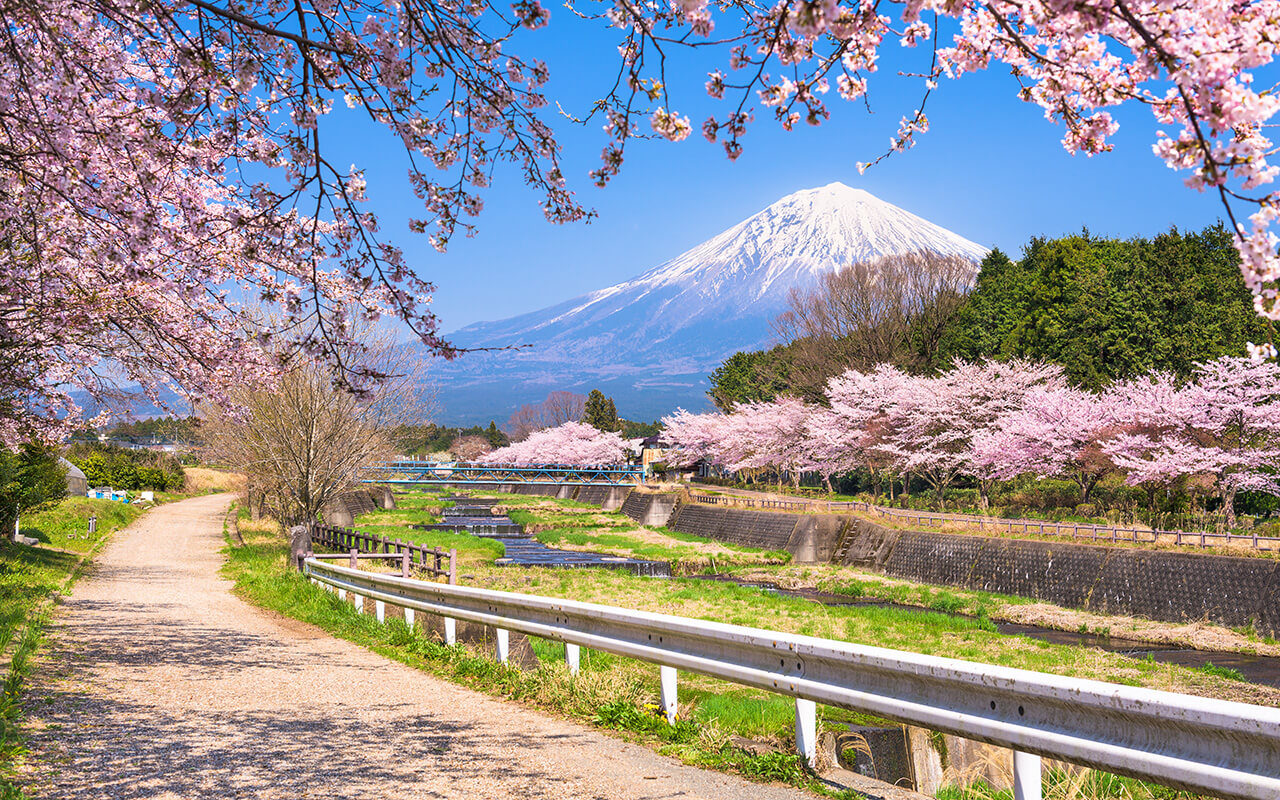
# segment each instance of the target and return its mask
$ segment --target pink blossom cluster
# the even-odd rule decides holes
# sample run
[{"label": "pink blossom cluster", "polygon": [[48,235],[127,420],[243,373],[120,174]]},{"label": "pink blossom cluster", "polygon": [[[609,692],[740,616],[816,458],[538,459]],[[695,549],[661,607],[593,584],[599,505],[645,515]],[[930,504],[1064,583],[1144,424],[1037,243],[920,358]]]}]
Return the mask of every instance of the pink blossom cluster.
[{"label": "pink blossom cluster", "polygon": [[411,227],[432,232],[439,249],[482,208],[479,195],[498,163],[514,162],[526,181],[542,191],[549,220],[576,220],[585,214],[565,188],[551,131],[539,118],[546,65],[504,52],[505,42],[519,30],[545,25],[548,11],[536,0],[515,4],[414,0],[399,3],[249,0],[234,3],[31,0],[0,5],[6,35],[0,43],[0,376],[0,446],[29,438],[55,439],[82,422],[77,389],[108,409],[135,386],[156,402],[167,388],[221,403],[232,386],[266,384],[295,358],[327,362],[340,385],[360,391],[380,379],[375,370],[361,366],[359,331],[384,314],[400,319],[436,354],[452,355],[427,307],[434,287],[416,276],[399,249],[381,241],[377,219],[362,207],[366,182],[361,170],[328,161],[324,120],[338,101],[381,124],[404,149],[411,182],[427,213]]},{"label": "pink blossom cluster", "polygon": [[1280,366],[1247,358],[1225,357],[1199,365],[1191,380],[1180,384],[1166,374],[1119,382],[1098,393],[1070,387],[1057,366],[1018,361],[955,364],[951,370],[935,377],[910,375],[885,364],[867,373],[851,370],[827,382],[824,404],[807,405],[793,398],[738,405],[731,414],[691,414],[682,410],[664,419],[664,438],[690,455],[735,470],[762,468],[783,472],[817,472],[827,476],[864,467],[873,473],[918,474],[941,493],[963,475],[975,480],[985,502],[994,482],[1026,475],[1075,479],[1085,500],[1095,483],[1109,473],[1122,473],[1131,484],[1169,484],[1198,475],[1211,481],[1228,505],[1236,492],[1245,489],[1280,494]]},{"label": "pink blossom cluster", "polygon": [[[886,154],[907,149],[930,127],[925,105],[942,80],[993,67],[1013,75],[1016,97],[1039,106],[1047,119],[1065,126],[1062,144],[1069,152],[1092,154],[1110,150],[1118,124],[1110,110],[1127,102],[1147,105],[1160,128],[1152,150],[1172,168],[1186,172],[1190,188],[1217,192],[1237,238],[1243,272],[1261,314],[1280,320],[1280,257],[1277,253],[1280,191],[1268,190],[1280,173],[1269,128],[1280,107],[1280,94],[1269,75],[1280,41],[1280,0],[909,0],[893,6],[861,0],[784,0],[764,4],[686,0],[669,4],[630,4],[615,0],[605,17],[626,37],[619,87],[598,105],[612,120],[608,168],[600,173],[601,182],[617,172],[627,138],[635,134],[628,120],[644,108],[640,92],[663,105],[653,117],[653,129],[673,140],[687,135],[666,86],[667,57],[675,46],[726,47],[729,72],[711,71],[705,89],[710,96],[730,101],[726,113],[707,119],[700,128],[709,141],[722,141],[729,157],[737,158],[755,99],[788,131],[800,121],[817,126],[829,117],[826,99],[833,83],[841,99],[864,102],[885,42],[929,51],[914,76],[921,80],[920,101],[912,114],[903,117]],[[1241,208],[1251,210],[1248,220],[1236,217]],[[942,27],[956,31],[940,37]]]},{"label": "pink blossom cluster", "polygon": [[579,466],[592,465],[605,465],[625,463],[628,451],[626,441],[617,432],[603,432],[588,424],[576,422],[568,422],[556,427],[536,431],[523,440],[481,456],[477,463],[493,464],[532,465],[563,464]]}]

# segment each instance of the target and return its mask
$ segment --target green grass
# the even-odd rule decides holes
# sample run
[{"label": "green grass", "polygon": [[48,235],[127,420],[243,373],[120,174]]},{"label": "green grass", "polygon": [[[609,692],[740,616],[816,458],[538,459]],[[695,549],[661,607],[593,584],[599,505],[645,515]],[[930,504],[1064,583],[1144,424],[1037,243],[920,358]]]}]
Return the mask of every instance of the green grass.
[{"label": "green grass", "polygon": [[1241,672],[1232,668],[1215,665],[1211,662],[1206,662],[1197,669],[1207,674],[1217,676],[1225,679],[1237,681],[1245,681],[1245,678]]},{"label": "green grass", "polygon": [[[48,510],[23,516],[21,529],[23,534],[37,538],[42,543],[34,548],[15,544],[6,538],[0,541],[0,652],[8,656],[7,670],[3,676],[3,694],[0,698],[0,798],[22,798],[23,794],[10,783],[15,763],[25,752],[21,727],[23,716],[22,689],[30,670],[30,658],[41,642],[51,608],[45,601],[55,592],[66,593],[78,576],[80,565],[113,533],[144,513],[137,507],[109,501],[69,497]],[[98,517],[97,531],[93,537],[87,536],[88,518],[92,513]]]},{"label": "green grass", "polygon": [[[1259,703],[1274,702],[1280,693],[1250,684],[1251,698],[1240,697],[1238,684],[1225,675],[1134,658],[1092,648],[1063,645],[999,633],[991,619],[983,614],[957,615],[951,612],[964,595],[934,588],[919,605],[936,604],[940,610],[867,605],[826,606],[801,598],[782,596],[760,588],[684,577],[658,581],[611,570],[494,569],[480,571],[472,583],[483,587],[584,601],[722,622],[1069,676]],[[752,575],[768,575],[768,569],[754,569]]]},{"label": "green grass", "polygon": [[323,628],[334,635],[362,645],[385,656],[486,693],[547,710],[645,742],[664,753],[696,765],[733,771],[755,780],[782,781],[830,795],[805,769],[802,760],[788,751],[755,756],[727,744],[731,734],[777,738],[784,749],[793,746],[790,700],[754,693],[694,675],[682,675],[682,718],[672,727],[657,710],[658,670],[652,665],[584,649],[580,674],[571,677],[563,665],[563,644],[530,640],[541,666],[532,671],[498,663],[463,646],[445,647],[419,627],[411,629],[395,616],[381,625],[370,615],[360,615],[334,595],[311,585],[287,565],[287,549],[279,538],[251,528],[245,532],[245,547],[227,547],[224,573],[235,582],[235,592],[250,602]]},{"label": "green grass", "polygon": [[[135,506],[106,500],[72,497],[63,500],[51,509],[24,516],[21,521],[21,533],[37,539],[42,546],[79,552],[88,552],[112,532],[128,524],[142,514],[142,510]],[[88,519],[92,514],[98,518],[97,534],[91,538],[88,534]]]},{"label": "green grass", "polygon": [[385,536],[389,539],[398,539],[431,547],[439,547],[445,550],[456,549],[459,567],[470,567],[482,565],[492,565],[495,560],[505,555],[505,547],[500,541],[472,536],[467,534],[442,531],[418,530],[403,526],[368,524],[360,524],[356,530],[375,536]]},{"label": "green grass", "polygon": [[696,572],[709,564],[712,557],[721,566],[739,565],[782,564],[790,562],[790,555],[783,551],[771,551],[744,547],[734,548],[728,553],[709,554],[695,546],[683,546],[681,542],[695,544],[711,541],[694,537],[684,537],[667,544],[644,541],[636,536],[623,533],[603,533],[594,528],[570,528],[539,532],[535,537],[539,541],[552,547],[570,545],[618,555],[671,562],[678,572]]}]

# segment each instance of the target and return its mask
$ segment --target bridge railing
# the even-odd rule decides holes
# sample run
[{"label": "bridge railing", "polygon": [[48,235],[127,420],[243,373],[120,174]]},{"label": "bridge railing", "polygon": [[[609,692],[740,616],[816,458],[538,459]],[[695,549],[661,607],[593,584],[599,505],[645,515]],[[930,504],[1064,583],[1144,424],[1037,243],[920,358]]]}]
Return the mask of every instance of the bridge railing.
[{"label": "bridge railing", "polygon": [[776,500],[725,495],[690,494],[695,503],[751,508],[773,509],[799,512],[857,510],[884,518],[937,526],[949,522],[975,526],[981,531],[1031,534],[1100,541],[1142,543],[1166,542],[1170,544],[1205,547],[1220,545],[1244,545],[1260,550],[1280,550],[1280,537],[1236,533],[1203,531],[1190,532],[1028,519],[1010,519],[988,516],[894,508],[858,501],[841,502],[817,500]]},{"label": "bridge railing", "polygon": [[561,464],[529,465],[475,464],[405,461],[398,461],[372,465],[361,469],[358,477],[365,483],[415,484],[519,484],[633,486],[644,483],[645,467],[637,465],[571,465]]},{"label": "bridge railing", "polygon": [[460,619],[495,627],[498,659],[507,660],[509,630],[564,642],[570,669],[575,672],[583,646],[660,665],[662,706],[674,723],[677,704],[677,669],[795,697],[797,749],[812,763],[816,753],[816,702],[842,707],[1013,749],[1016,798],[1030,800],[1041,797],[1041,756],[1225,798],[1272,800],[1280,796],[1280,709],[1079,679],[785,633],[575,601],[405,579],[308,559],[303,566],[311,581],[341,594],[374,599],[380,612],[385,602],[446,618],[446,641],[453,645],[454,620]]}]

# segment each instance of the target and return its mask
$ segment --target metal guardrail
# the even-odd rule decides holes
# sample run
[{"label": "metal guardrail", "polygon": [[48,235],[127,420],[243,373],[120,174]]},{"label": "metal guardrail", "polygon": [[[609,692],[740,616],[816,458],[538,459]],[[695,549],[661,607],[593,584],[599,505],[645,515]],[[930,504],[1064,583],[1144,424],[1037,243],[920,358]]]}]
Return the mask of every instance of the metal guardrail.
[{"label": "metal guardrail", "polygon": [[411,484],[437,485],[442,484],[507,484],[632,486],[644,484],[645,470],[644,466],[616,465],[492,465],[402,461],[378,464],[360,469],[358,477],[364,483]]},{"label": "metal guardrail", "polygon": [[1206,531],[1191,532],[1153,529],[1147,530],[1125,527],[1025,519],[1007,519],[988,516],[920,511],[887,507],[859,501],[840,502],[815,500],[809,501],[785,501],[745,498],[737,496],[690,494],[696,503],[750,508],[773,509],[801,512],[855,510],[878,515],[882,517],[936,525],[947,521],[977,526],[980,531],[1033,534],[1115,542],[1154,543],[1161,540],[1178,545],[1206,547],[1222,544],[1243,544],[1259,550],[1280,550],[1280,537]]},{"label": "metal guardrail", "polygon": [[460,619],[495,627],[499,660],[506,661],[508,629],[565,643],[570,670],[576,671],[581,646],[660,664],[663,707],[671,721],[675,719],[678,668],[796,698],[797,747],[811,762],[815,754],[816,702],[843,707],[1013,749],[1016,797],[1027,800],[1040,797],[1040,755],[1170,786],[1238,800],[1274,800],[1280,796],[1280,709],[1085,680],[759,629],[553,598],[425,582],[366,572],[308,558],[303,567],[313,582],[359,598],[374,598],[380,617],[385,602],[446,617],[446,640],[452,644],[449,621]]}]

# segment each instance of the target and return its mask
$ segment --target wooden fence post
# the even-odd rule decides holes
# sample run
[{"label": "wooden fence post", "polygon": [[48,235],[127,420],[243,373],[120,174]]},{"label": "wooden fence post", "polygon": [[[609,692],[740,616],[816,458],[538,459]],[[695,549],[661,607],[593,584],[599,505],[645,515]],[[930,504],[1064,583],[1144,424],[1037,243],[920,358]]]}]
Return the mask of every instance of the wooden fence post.
[{"label": "wooden fence post", "polygon": [[350,568],[354,569],[358,569],[358,560],[357,555],[359,551],[353,547],[349,552],[349,564]]},{"label": "wooden fence post", "polygon": [[456,568],[456,549],[451,548],[449,552],[449,562],[448,583],[451,585],[456,585],[457,581]]},{"label": "wooden fence post", "polygon": [[401,576],[404,578],[410,578],[410,554],[406,551],[402,551],[401,556]]}]

